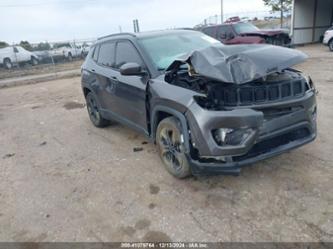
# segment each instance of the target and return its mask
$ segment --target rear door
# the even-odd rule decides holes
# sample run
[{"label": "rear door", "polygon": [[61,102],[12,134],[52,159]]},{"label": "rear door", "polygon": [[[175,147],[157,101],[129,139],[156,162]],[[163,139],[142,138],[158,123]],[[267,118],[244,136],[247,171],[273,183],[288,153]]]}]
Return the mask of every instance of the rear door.
[{"label": "rear door", "polygon": [[31,54],[26,50],[21,47],[17,47],[18,51],[18,58],[19,62],[23,62],[30,61],[31,59]]},{"label": "rear door", "polygon": [[121,75],[119,71],[120,67],[126,63],[134,62],[139,64],[146,71],[146,67],[141,56],[136,48],[132,42],[128,40],[118,40],[116,47],[116,57],[114,66],[117,71],[114,79],[117,83],[114,90],[112,94],[115,94],[117,114],[128,122],[128,124],[141,131],[145,133],[147,132],[146,98],[146,88],[147,76],[125,76]]},{"label": "rear door", "polygon": [[12,62],[17,63],[23,62],[22,61],[18,48],[19,47],[14,46],[13,49],[13,58]]},{"label": "rear door", "polygon": [[95,65],[92,70],[95,75],[96,79],[96,83],[94,89],[95,93],[96,93],[103,111],[111,113],[118,113],[114,92],[115,94],[115,87],[117,83],[116,76],[116,72],[114,68],[115,52],[115,48],[116,44],[115,41],[110,41],[102,43],[97,47],[96,46],[93,56],[93,60],[95,61]]}]

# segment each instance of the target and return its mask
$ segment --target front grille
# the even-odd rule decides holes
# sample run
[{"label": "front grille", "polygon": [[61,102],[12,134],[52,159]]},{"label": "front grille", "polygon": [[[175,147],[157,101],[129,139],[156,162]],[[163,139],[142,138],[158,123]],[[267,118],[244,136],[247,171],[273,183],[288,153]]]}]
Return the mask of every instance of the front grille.
[{"label": "front grille", "polygon": [[305,80],[291,80],[286,82],[272,83],[274,82],[262,83],[252,83],[239,86],[225,87],[222,94],[223,98],[223,104],[230,107],[235,106],[239,106],[252,105],[259,104],[265,102],[271,102],[283,100],[290,98],[299,97],[303,96],[306,90],[308,90]]},{"label": "front grille", "polygon": [[301,128],[285,134],[269,139],[260,142],[254,145],[253,147],[246,155],[233,157],[233,161],[241,161],[246,159],[255,157],[262,154],[268,153],[272,150],[276,148],[287,144],[291,142],[305,138],[309,136],[310,135],[310,131],[306,128]]}]

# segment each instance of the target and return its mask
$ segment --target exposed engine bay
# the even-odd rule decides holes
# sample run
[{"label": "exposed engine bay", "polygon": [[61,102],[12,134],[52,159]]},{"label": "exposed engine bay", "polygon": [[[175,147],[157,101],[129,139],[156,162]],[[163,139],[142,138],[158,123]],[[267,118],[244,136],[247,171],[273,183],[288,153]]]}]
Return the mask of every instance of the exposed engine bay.
[{"label": "exposed engine bay", "polygon": [[253,45],[251,46],[218,46],[210,47],[195,51],[176,60],[171,64],[167,70],[165,77],[166,82],[200,93],[195,99],[200,106],[206,109],[215,110],[227,110],[228,108],[242,106],[254,106],[265,103],[281,101],[302,96],[305,92],[311,88],[308,81],[297,71],[289,68],[294,65],[302,62],[308,57],[300,51],[268,45]]},{"label": "exposed engine bay", "polygon": [[260,104],[277,101],[283,99],[293,98],[303,96],[305,92],[311,88],[300,73],[292,69],[287,69],[280,72],[273,73],[267,76],[245,84],[233,84],[220,82],[195,74],[189,66],[188,70],[184,68],[175,72],[170,72],[166,74],[166,81],[171,84],[191,90],[200,93],[201,95],[196,96],[195,99],[200,106],[206,109],[213,110],[226,110],[233,107],[240,106],[253,106]]}]

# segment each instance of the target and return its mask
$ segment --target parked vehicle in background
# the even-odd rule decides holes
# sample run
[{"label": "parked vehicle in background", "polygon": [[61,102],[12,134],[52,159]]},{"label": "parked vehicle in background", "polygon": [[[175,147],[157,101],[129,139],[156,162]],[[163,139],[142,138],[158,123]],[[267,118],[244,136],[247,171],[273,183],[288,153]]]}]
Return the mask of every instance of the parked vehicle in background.
[{"label": "parked vehicle in background", "polygon": [[231,17],[226,20],[225,23],[232,23],[239,22],[242,20],[237,16],[233,17]]},{"label": "parked vehicle in background", "polygon": [[84,58],[86,57],[89,52],[90,48],[92,45],[92,43],[88,42],[84,42],[81,47],[81,57]]},{"label": "parked vehicle in background", "polygon": [[39,62],[37,55],[29,51],[28,51],[20,46],[11,46],[4,48],[0,49],[0,64],[4,66],[5,68],[10,69],[15,65],[22,63],[30,62],[33,65],[37,65]]},{"label": "parked vehicle in background", "polygon": [[291,40],[288,33],[284,30],[280,29],[265,30],[261,30],[251,23],[239,22],[234,22],[230,21],[231,22],[220,25],[217,25],[205,27],[201,29],[202,32],[220,41],[224,44],[228,45],[237,44],[256,44],[265,43],[275,45],[286,46],[290,46]]},{"label": "parked vehicle in background", "polygon": [[323,42],[323,43],[329,47],[330,51],[333,51],[333,26],[327,30],[324,35]]},{"label": "parked vehicle in background", "polygon": [[36,51],[34,52],[38,57],[40,63],[51,63],[52,61],[52,59],[50,51],[46,50],[42,51]]},{"label": "parked vehicle in background", "polygon": [[77,58],[81,56],[81,46],[77,45],[73,43],[59,43],[54,45],[52,50],[50,51],[50,55],[55,59],[62,59],[66,60],[71,61],[74,59],[72,58]]},{"label": "parked vehicle in background", "polygon": [[316,136],[316,120],[317,110],[314,84],[309,77],[304,77],[300,71],[290,69],[293,65],[303,62],[308,57],[300,51],[269,45],[254,45],[224,46],[218,41],[200,32],[185,30],[166,31],[130,34],[118,34],[100,38],[92,47],[82,67],[82,89],[87,105],[88,114],[93,124],[97,127],[109,126],[111,120],[116,120],[143,133],[156,143],[159,155],[168,172],[181,179],[192,174],[225,173],[238,175],[242,167],[299,147],[314,140]]}]

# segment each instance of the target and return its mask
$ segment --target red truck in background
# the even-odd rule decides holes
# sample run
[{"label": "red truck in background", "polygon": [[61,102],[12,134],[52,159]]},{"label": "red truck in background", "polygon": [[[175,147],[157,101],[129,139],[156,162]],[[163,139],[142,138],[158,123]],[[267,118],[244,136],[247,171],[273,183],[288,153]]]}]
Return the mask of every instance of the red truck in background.
[{"label": "red truck in background", "polygon": [[215,25],[202,28],[201,31],[206,34],[220,41],[224,44],[228,45],[235,44],[257,44],[264,43],[276,45],[289,47],[291,43],[291,40],[288,33],[284,30],[280,29],[265,30],[261,30],[251,23],[229,21],[225,23],[220,25]]}]

